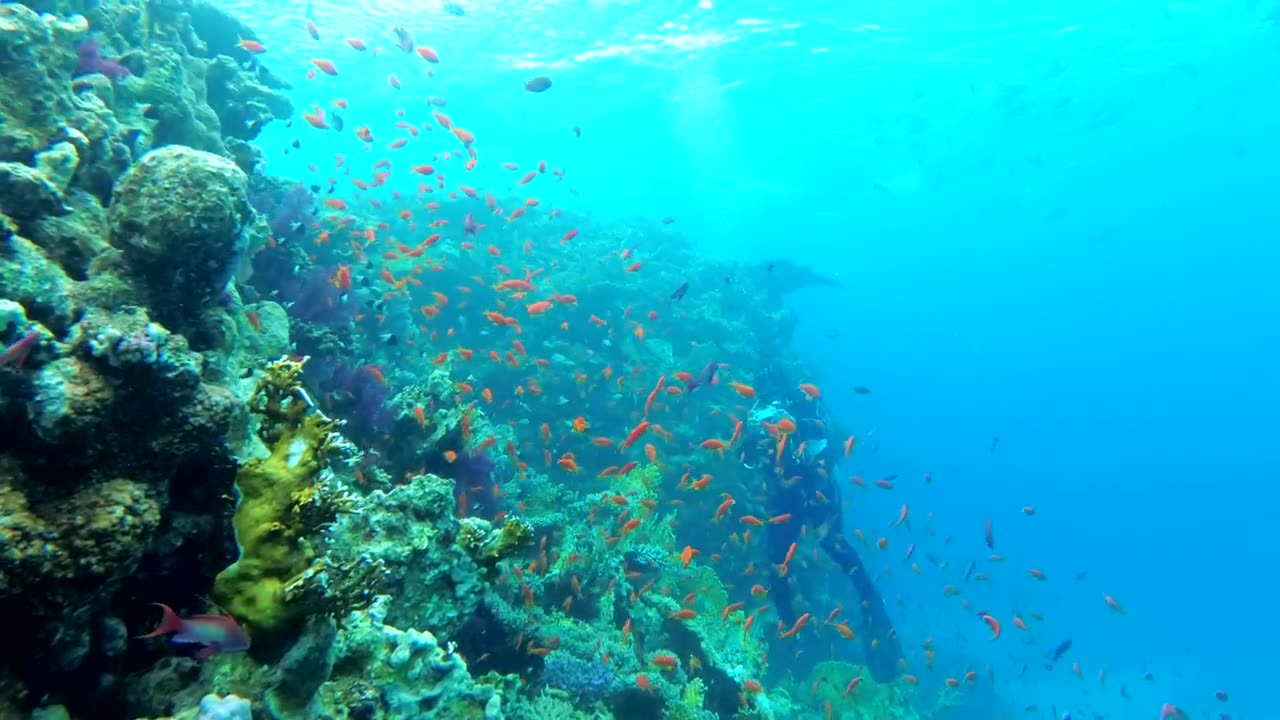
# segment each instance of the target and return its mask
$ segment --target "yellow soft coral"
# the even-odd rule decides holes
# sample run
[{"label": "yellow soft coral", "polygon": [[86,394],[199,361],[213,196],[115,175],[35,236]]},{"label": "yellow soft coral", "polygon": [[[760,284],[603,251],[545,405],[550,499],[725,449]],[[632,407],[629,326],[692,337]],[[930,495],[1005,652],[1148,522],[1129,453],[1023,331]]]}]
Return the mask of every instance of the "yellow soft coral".
[{"label": "yellow soft coral", "polygon": [[291,628],[300,617],[302,605],[289,603],[290,587],[306,575],[316,557],[306,536],[331,519],[335,510],[317,484],[332,442],[334,422],[311,411],[298,383],[300,364],[282,360],[269,368],[249,405],[264,418],[259,434],[269,444],[270,456],[247,461],[236,475],[238,503],[232,520],[241,557],[215,578],[214,597],[226,610],[243,622],[251,634],[272,634]]}]

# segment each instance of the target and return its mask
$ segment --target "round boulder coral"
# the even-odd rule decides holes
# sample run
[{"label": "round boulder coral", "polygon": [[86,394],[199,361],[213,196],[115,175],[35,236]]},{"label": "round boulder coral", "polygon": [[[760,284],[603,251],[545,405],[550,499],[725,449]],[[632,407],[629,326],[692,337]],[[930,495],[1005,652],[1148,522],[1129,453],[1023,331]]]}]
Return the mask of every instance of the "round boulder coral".
[{"label": "round boulder coral", "polygon": [[170,328],[182,329],[192,308],[202,307],[220,297],[231,275],[238,256],[246,243],[246,229],[254,217],[246,194],[247,176],[230,160],[217,155],[179,146],[167,146],[148,153],[117,181],[109,215],[112,242],[123,251],[133,281],[142,286],[157,319]]}]

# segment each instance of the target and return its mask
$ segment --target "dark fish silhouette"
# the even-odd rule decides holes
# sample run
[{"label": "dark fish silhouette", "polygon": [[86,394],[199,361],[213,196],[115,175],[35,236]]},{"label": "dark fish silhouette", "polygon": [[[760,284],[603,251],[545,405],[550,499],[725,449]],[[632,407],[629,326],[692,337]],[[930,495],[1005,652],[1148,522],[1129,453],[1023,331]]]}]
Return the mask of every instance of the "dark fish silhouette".
[{"label": "dark fish silhouette", "polygon": [[465,9],[459,4],[452,2],[446,2],[443,7],[448,14],[459,17],[465,15]]},{"label": "dark fish silhouette", "polygon": [[993,437],[990,452],[993,453],[996,451],[997,446],[1000,441],[1000,437]]},{"label": "dark fish silhouette", "polygon": [[335,112],[330,112],[330,122],[334,130],[341,132],[344,127],[344,120]]},{"label": "dark fish silhouette", "polygon": [[397,46],[403,51],[407,53],[412,52],[414,48],[414,41],[412,35],[402,26],[397,25],[392,29],[397,38]]},{"label": "dark fish silhouette", "polygon": [[684,282],[671,294],[670,298],[675,301],[678,301],[684,298],[688,290],[688,283]]},{"label": "dark fish silhouette", "polygon": [[538,76],[527,81],[524,86],[526,91],[537,93],[543,92],[551,87],[552,83],[551,79],[545,76]]},{"label": "dark fish silhouette", "polygon": [[1072,646],[1072,642],[1071,638],[1067,638],[1056,646],[1053,651],[1051,657],[1054,662],[1058,661]]},{"label": "dark fish silhouette", "polygon": [[464,237],[470,235],[473,237],[478,237],[478,231],[485,228],[485,225],[476,223],[472,214],[468,213],[464,218],[463,229],[464,227]]},{"label": "dark fish silhouette", "polygon": [[577,139],[581,137],[581,129],[579,126],[575,126],[571,129]]},{"label": "dark fish silhouette", "polygon": [[709,385],[714,381],[715,375],[720,363],[711,360],[699,373],[698,375],[685,384],[685,388],[686,392],[692,392],[701,387]]},{"label": "dark fish silhouette", "polygon": [[864,386],[855,386],[853,389],[854,393],[859,394],[866,395],[871,393],[870,389]]},{"label": "dark fish silhouette", "polygon": [[660,221],[664,224],[671,224],[675,222],[675,217],[663,217]]}]

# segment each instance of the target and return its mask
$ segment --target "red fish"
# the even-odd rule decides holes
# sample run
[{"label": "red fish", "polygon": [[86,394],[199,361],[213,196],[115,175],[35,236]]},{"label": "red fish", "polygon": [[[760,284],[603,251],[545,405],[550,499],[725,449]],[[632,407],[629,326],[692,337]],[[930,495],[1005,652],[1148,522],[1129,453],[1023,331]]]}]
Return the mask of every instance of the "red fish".
[{"label": "red fish", "polygon": [[620,445],[620,449],[624,450],[631,445],[643,435],[648,428],[650,424],[648,421],[642,421],[633,429],[627,437]]},{"label": "red fish", "polygon": [[995,618],[988,614],[983,614],[981,618],[990,628],[992,632],[991,640],[995,640],[1001,635],[1001,625]]},{"label": "red fish", "polygon": [[167,605],[156,603],[163,611],[162,620],[155,630],[138,638],[152,638],[172,634],[171,643],[180,644],[203,645],[195,657],[203,659],[222,652],[236,652],[248,650],[251,641],[234,619],[228,615],[216,614],[195,615],[187,618],[180,617]]},{"label": "red fish", "polygon": [[12,364],[14,367],[21,368],[40,336],[39,332],[32,330],[9,346],[0,355],[0,366]]},{"label": "red fish", "polygon": [[326,59],[313,59],[312,62],[316,67],[326,74],[332,76],[336,76],[338,72],[335,65],[330,61]]}]

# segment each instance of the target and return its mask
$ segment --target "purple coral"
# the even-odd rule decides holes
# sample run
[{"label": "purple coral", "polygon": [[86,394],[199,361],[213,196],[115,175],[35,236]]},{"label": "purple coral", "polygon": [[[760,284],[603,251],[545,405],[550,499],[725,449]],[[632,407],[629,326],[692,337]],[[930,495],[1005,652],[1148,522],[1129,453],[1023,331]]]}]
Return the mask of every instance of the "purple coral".
[{"label": "purple coral", "polygon": [[286,189],[274,192],[267,188],[261,188],[251,193],[250,202],[259,213],[267,217],[273,237],[279,242],[303,238],[316,221],[314,196],[302,184],[292,184]]},{"label": "purple coral", "polygon": [[315,390],[319,396],[326,399],[329,411],[346,421],[343,432],[350,439],[365,448],[374,447],[388,432],[395,420],[395,415],[386,402],[390,393],[388,389],[366,365],[356,365],[343,362],[316,359],[306,365],[306,384]]},{"label": "purple coral", "polygon": [[106,58],[101,55],[101,47],[98,42],[92,39],[86,39],[77,46],[77,61],[76,76],[98,73],[106,76],[115,82],[131,75],[130,71],[116,60]]},{"label": "purple coral", "polygon": [[602,697],[611,691],[614,680],[613,672],[608,666],[600,662],[583,660],[561,651],[556,651],[546,657],[541,677],[542,683],[548,687],[563,690],[576,699],[591,700]]},{"label": "purple coral", "polygon": [[492,476],[496,468],[496,463],[485,451],[475,452],[468,450],[460,453],[454,463],[454,471],[449,475],[461,485],[468,487],[477,485],[486,487],[492,480]]},{"label": "purple coral", "polygon": [[343,324],[353,319],[358,309],[358,305],[349,291],[338,286],[332,279],[339,269],[335,266],[330,267],[315,267],[304,277],[298,279],[296,285],[289,285],[279,288],[281,297],[285,300],[294,303],[290,309],[290,315],[299,320],[322,324],[332,327]]}]

